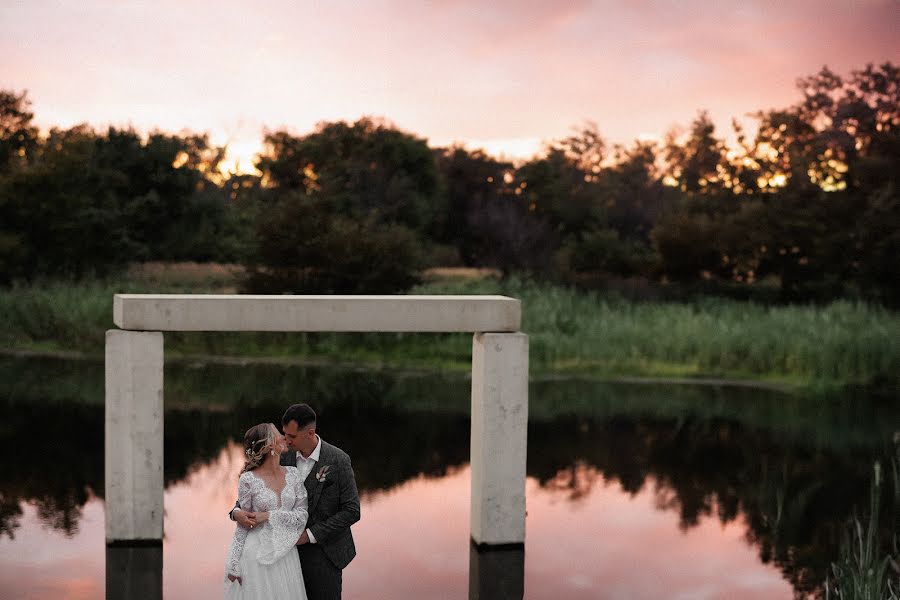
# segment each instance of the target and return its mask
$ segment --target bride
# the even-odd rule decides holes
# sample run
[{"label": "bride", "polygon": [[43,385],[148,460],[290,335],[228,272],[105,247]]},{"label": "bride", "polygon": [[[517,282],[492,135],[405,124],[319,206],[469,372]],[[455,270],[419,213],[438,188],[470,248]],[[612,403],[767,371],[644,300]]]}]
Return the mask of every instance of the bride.
[{"label": "bride", "polygon": [[249,529],[237,525],[232,539],[226,564],[225,595],[226,600],[256,600],[289,598],[307,600],[298,554],[295,544],[304,530],[308,518],[307,495],[304,483],[295,467],[279,465],[279,455],[288,448],[284,438],[272,423],[262,423],[251,428],[245,433],[244,444],[247,461],[240,475],[238,489],[238,501],[242,510],[256,512],[256,524]]}]

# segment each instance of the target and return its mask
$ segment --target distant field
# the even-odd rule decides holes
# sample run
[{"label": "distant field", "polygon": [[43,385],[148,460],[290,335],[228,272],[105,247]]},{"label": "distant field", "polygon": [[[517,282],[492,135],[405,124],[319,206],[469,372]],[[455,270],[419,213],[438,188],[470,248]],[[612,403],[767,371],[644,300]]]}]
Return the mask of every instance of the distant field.
[{"label": "distant field", "polygon": [[[147,285],[160,285],[168,289],[180,286],[198,286],[208,291],[217,290],[221,293],[233,293],[237,288],[240,277],[244,274],[244,266],[237,264],[183,262],[176,263],[159,262],[133,264],[128,270],[126,279],[133,283]],[[487,268],[453,267],[435,267],[422,271],[422,279],[427,282],[461,280],[469,281],[490,278],[500,278],[500,270]]]},{"label": "distant field", "polygon": [[170,291],[173,287],[201,288],[210,293],[234,293],[237,289],[239,279],[244,273],[243,265],[237,264],[182,262],[177,263],[157,262],[133,264],[128,270],[126,280],[137,285],[160,286]]},{"label": "distant field", "polygon": [[[889,390],[900,390],[900,314],[866,304],[841,301],[822,306],[768,306],[718,298],[703,298],[689,302],[631,302],[614,295],[597,294],[513,279],[500,282],[491,272],[471,270],[434,270],[412,294],[506,294],[523,300],[523,330],[529,334],[533,374],[573,374],[602,377],[724,378],[774,383],[810,389],[825,389],[848,384],[873,385]],[[121,292],[233,293],[241,267],[230,265],[166,264],[152,263],[134,267],[123,280],[44,284],[0,290],[0,348],[45,352],[70,351],[102,355],[104,331],[112,327],[112,293]],[[167,353],[183,355],[262,357],[295,361],[332,362],[434,369],[468,370],[471,358],[471,337],[459,334],[289,334],[171,333],[166,336]]]}]

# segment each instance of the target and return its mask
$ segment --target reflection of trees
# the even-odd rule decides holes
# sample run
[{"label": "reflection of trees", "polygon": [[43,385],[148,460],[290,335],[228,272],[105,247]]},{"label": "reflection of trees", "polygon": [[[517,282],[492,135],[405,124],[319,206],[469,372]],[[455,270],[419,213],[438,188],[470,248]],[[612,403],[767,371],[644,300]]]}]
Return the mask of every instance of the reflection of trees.
[{"label": "reflection of trees", "polygon": [[69,535],[77,533],[81,509],[93,493],[102,493],[104,468],[103,459],[103,408],[83,405],[62,405],[36,406],[28,404],[5,404],[2,409],[5,423],[0,428],[0,446],[6,449],[7,455],[0,479],[0,532],[12,538],[22,513],[20,501],[33,503],[42,522]]},{"label": "reflection of trees", "polygon": [[602,478],[597,470],[590,467],[580,460],[556,472],[554,477],[542,483],[542,487],[556,492],[565,492],[569,500],[575,502],[585,499],[590,493],[597,482]]},{"label": "reflection of trees", "polygon": [[[611,418],[604,420],[589,420],[569,417],[530,425],[529,442],[543,451],[529,454],[529,473],[548,489],[565,488],[573,499],[590,492],[589,478],[581,473],[587,464],[606,480],[616,480],[627,493],[635,494],[654,481],[658,508],[677,511],[682,530],[696,526],[702,518],[713,517],[727,524],[743,515],[747,523],[747,541],[758,547],[762,561],[776,564],[798,593],[819,592],[831,560],[837,556],[842,528],[854,507],[866,506],[871,461],[878,456],[890,456],[890,449],[873,440],[873,447],[857,447],[836,452],[826,447],[811,447],[796,441],[785,441],[771,432],[756,430],[722,419]],[[884,514],[882,528],[888,545],[894,516]]]},{"label": "reflection of trees", "polygon": [[[528,473],[544,486],[562,492],[571,502],[587,497],[601,480],[615,480],[631,495],[653,484],[660,509],[677,511],[682,529],[691,529],[704,518],[715,517],[725,524],[743,516],[747,523],[747,541],[758,547],[762,561],[776,564],[798,591],[816,591],[838,549],[841,528],[855,505],[864,506],[871,460],[884,450],[879,447],[833,450],[779,438],[776,434],[721,419],[625,417],[586,418],[564,417],[530,423],[529,443],[542,451],[529,453]],[[36,504],[41,521],[68,535],[76,534],[83,504],[93,495],[103,496],[103,412],[100,407],[31,405],[27,411],[9,407],[10,425],[0,430],[0,444],[20,449],[33,442],[33,423],[42,423],[53,448],[44,453],[24,452],[0,477],[0,532],[12,537],[20,519],[22,500]],[[321,408],[321,435],[351,453],[361,493],[385,490],[422,475],[438,477],[467,462],[469,426],[467,414],[401,409],[374,398],[340,394]],[[215,459],[229,440],[238,441],[248,423],[279,419],[282,404],[237,405],[231,412],[201,408],[166,411],[165,476],[167,485],[184,479],[188,472]],[[885,515],[885,531],[890,531],[889,515]]]},{"label": "reflection of trees", "polygon": [[20,525],[20,519],[22,515],[22,510],[18,496],[11,496],[6,492],[0,494],[0,537],[5,535],[13,540],[15,531]]},{"label": "reflection of trees", "polygon": [[[684,530],[711,516],[726,524],[742,517],[747,523],[746,540],[758,548],[762,561],[776,564],[799,592],[817,591],[838,548],[843,525],[855,506],[866,507],[871,464],[875,458],[890,456],[890,439],[898,422],[895,408],[858,399],[836,403],[749,391],[739,392],[694,387],[614,386],[584,381],[555,381],[531,386],[528,475],[574,502],[587,497],[601,480],[616,481],[632,496],[652,485],[660,509],[675,511]],[[203,368],[172,365],[166,372],[165,484],[182,481],[189,472],[214,460],[229,441],[240,442],[247,426],[264,421],[277,422],[291,401],[307,400],[319,411],[321,436],[350,453],[362,494],[390,489],[420,475],[440,477],[469,461],[468,382],[461,378],[317,368],[207,366]],[[104,492],[104,410],[95,397],[102,394],[102,369],[36,361],[0,362],[1,447],[8,451],[0,477],[0,535],[13,536],[20,523],[23,502],[34,503],[42,522],[70,536],[77,532],[83,504]],[[893,530],[891,510],[884,510],[882,531],[887,539]],[[895,506],[887,496],[882,507]]]},{"label": "reflection of trees", "polygon": [[[83,507],[91,497],[104,495],[104,410],[102,406],[93,406],[74,403],[30,404],[6,403],[2,409],[5,414],[4,426],[0,430],[0,446],[14,450],[13,459],[6,461],[0,479],[0,533],[13,537],[22,513],[21,502],[33,503],[41,522],[69,536],[76,534]],[[200,411],[171,411],[166,414],[165,449],[165,484],[182,480],[192,466],[208,462],[215,457],[227,437],[219,434],[216,421]]]},{"label": "reflection of trees", "polygon": [[[16,449],[14,460],[8,461],[0,475],[0,534],[12,538],[21,521],[23,501],[35,505],[41,522],[69,536],[77,533],[82,510],[89,498],[104,496],[104,407],[74,403],[37,401],[24,403],[6,401],[0,407],[7,417],[0,429],[0,447]],[[409,412],[387,404],[377,397],[390,391],[379,384],[366,384],[364,377],[345,374],[343,382],[332,387],[332,396],[319,403],[321,436],[345,449],[352,457],[360,491],[364,492],[388,489],[420,475],[439,477],[469,460],[469,423],[467,414],[436,414],[427,410]],[[166,486],[184,480],[190,472],[213,461],[230,440],[239,443],[250,424],[266,421],[278,423],[286,404],[276,401],[250,405],[239,402],[227,411],[219,406],[166,409],[164,433],[164,475]],[[46,444],[46,451],[35,452],[33,448]]]}]

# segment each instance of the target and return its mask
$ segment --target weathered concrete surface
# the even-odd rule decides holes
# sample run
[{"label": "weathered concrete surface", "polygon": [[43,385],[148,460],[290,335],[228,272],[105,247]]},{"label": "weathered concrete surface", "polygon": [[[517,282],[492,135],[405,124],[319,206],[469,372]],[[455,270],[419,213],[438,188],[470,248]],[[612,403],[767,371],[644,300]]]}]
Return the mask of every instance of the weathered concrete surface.
[{"label": "weathered concrete surface", "polygon": [[114,323],[122,329],[148,331],[270,331],[405,332],[514,332],[520,328],[521,318],[520,300],[502,296],[293,296],[225,295],[167,295],[115,294],[114,299]]},{"label": "weathered concrete surface", "polygon": [[111,330],[106,332],[105,468],[106,538],[108,543],[132,540],[162,540],[163,531],[163,335],[159,333]]},{"label": "weathered concrete surface", "polygon": [[528,337],[521,333],[484,333],[473,336],[471,446],[471,537],[478,544],[510,544],[525,543],[525,487],[527,440],[528,394]]}]

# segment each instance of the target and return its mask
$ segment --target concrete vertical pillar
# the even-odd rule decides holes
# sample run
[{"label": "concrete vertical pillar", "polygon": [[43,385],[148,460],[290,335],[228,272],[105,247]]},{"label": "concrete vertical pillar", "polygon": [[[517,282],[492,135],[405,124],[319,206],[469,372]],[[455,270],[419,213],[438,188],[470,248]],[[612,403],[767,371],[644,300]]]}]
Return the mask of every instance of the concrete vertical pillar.
[{"label": "concrete vertical pillar", "polygon": [[105,484],[106,536],[107,544],[161,543],[163,532],[163,333],[111,330],[106,332],[105,399]]},{"label": "concrete vertical pillar", "polygon": [[473,340],[471,443],[471,538],[478,545],[523,544],[525,537],[525,490],[528,402],[528,336],[521,333],[477,333]]}]

